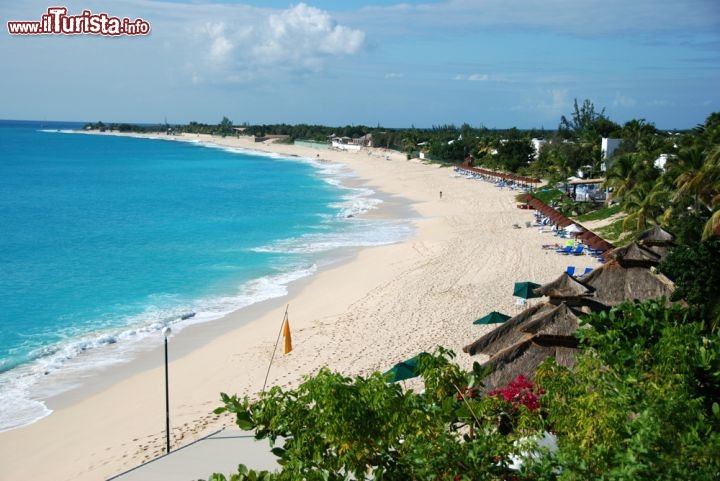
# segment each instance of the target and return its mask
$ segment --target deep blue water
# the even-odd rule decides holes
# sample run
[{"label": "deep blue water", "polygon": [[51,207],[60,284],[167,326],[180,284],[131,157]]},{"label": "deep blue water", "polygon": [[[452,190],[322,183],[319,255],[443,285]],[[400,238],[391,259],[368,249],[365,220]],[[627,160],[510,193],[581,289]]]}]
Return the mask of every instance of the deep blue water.
[{"label": "deep blue water", "polygon": [[[107,357],[130,356],[134,345],[169,324],[178,329],[189,322],[205,322],[261,300],[285,295],[288,282],[310,275],[339,248],[396,242],[409,234],[409,226],[402,221],[370,221],[353,216],[379,203],[372,191],[342,187],[339,182],[349,174],[341,167],[310,159],[289,158],[234,151],[186,142],[76,133],[79,124],[0,121],[0,403],[0,430],[32,422],[49,413],[33,389],[39,378],[51,376],[67,368],[80,353],[92,352],[96,365],[112,361]],[[191,311],[197,315],[183,322],[180,317]]]}]

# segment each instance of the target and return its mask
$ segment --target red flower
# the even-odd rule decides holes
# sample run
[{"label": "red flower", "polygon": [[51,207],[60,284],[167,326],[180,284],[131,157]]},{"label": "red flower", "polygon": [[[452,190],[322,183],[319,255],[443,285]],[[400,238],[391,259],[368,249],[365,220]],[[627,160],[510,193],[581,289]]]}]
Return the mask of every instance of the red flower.
[{"label": "red flower", "polygon": [[528,380],[524,375],[519,375],[514,381],[510,382],[507,388],[492,391],[487,395],[492,396],[501,396],[507,402],[512,402],[515,409],[519,403],[531,410],[537,410],[540,406],[540,397],[544,394],[544,390],[540,389],[537,392],[533,390],[534,384]]},{"label": "red flower", "polygon": [[474,398],[478,396],[478,393],[471,387],[464,387],[460,393],[456,396],[457,401],[462,401],[463,397],[468,398]]}]

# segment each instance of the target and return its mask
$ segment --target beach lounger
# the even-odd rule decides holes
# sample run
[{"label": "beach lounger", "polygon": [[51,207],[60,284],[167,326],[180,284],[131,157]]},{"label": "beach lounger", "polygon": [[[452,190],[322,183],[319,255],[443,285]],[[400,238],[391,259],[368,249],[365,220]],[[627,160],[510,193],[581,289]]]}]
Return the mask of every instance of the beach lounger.
[{"label": "beach lounger", "polygon": [[581,278],[587,275],[594,270],[593,269],[592,267],[586,267],[583,272],[583,273],[578,276],[580,278]]},{"label": "beach lounger", "polygon": [[576,267],[574,266],[567,266],[566,273],[571,276],[574,276]]},{"label": "beach lounger", "polygon": [[584,245],[580,245],[575,248],[571,246],[567,246],[564,250],[559,252],[560,254],[567,255],[581,255],[584,248]]},{"label": "beach lounger", "polygon": [[570,253],[572,251],[573,247],[569,245],[561,249],[558,249],[554,252],[561,254],[566,255]]}]

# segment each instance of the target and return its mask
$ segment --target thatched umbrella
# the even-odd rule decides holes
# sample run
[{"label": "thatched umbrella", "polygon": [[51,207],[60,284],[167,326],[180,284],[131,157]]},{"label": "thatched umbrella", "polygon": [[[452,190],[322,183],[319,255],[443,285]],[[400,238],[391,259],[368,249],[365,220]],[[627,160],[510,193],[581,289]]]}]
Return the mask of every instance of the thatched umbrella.
[{"label": "thatched umbrella", "polygon": [[491,354],[522,340],[522,339],[528,336],[517,328],[534,315],[541,312],[554,309],[552,305],[542,303],[530,307],[508,320],[497,328],[483,336],[474,342],[464,347],[462,350],[472,356],[480,353]]},{"label": "thatched umbrella", "polygon": [[550,304],[558,305],[564,302],[570,303],[572,305],[578,305],[582,304],[582,298],[592,295],[593,290],[589,288],[579,281],[565,272],[563,272],[558,278],[551,282],[544,284],[534,292],[549,297]]},{"label": "thatched umbrella", "polygon": [[593,300],[606,307],[611,307],[619,304],[627,300],[637,300],[642,301],[647,299],[658,298],[665,296],[669,298],[675,288],[671,280],[662,274],[654,272],[646,267],[626,267],[616,260],[612,260],[589,273],[583,280],[584,284],[595,289]]},{"label": "thatched umbrella", "polygon": [[554,357],[558,364],[569,367],[574,366],[574,348],[560,345],[557,343],[541,336],[537,336],[516,344],[505,350],[498,353],[485,363],[485,366],[492,366],[492,373],[484,378],[482,391],[489,392],[506,386],[520,375],[524,375],[533,380],[535,371],[540,364],[550,357]]},{"label": "thatched umbrella", "polygon": [[624,247],[614,249],[608,253],[607,257],[617,260],[622,265],[626,267],[634,266],[637,267],[646,267],[657,266],[660,262],[661,256],[647,248],[643,247],[637,243],[632,243]]},{"label": "thatched umbrella", "polygon": [[[493,368],[492,373],[482,381],[487,391],[506,385],[520,374],[532,378],[537,366],[549,357],[555,357],[558,363],[568,366],[572,365],[574,359],[573,352],[578,343],[574,335],[579,326],[579,319],[565,304],[561,305],[550,309],[539,310],[515,325],[515,329],[506,331],[503,335],[494,337],[494,341],[485,347],[483,352],[494,353],[486,364]],[[478,341],[491,337],[489,333]]]},{"label": "thatched umbrella", "polygon": [[637,238],[637,241],[644,245],[668,245],[674,242],[675,238],[672,234],[666,231],[657,225],[639,234]]}]

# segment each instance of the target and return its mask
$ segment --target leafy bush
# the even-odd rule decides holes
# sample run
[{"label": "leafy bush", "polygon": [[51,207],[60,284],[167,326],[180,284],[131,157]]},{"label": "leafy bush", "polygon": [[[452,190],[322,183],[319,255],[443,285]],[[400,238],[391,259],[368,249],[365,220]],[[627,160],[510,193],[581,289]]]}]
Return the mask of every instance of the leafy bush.
[{"label": "leafy bush", "polygon": [[578,331],[584,347],[572,371],[549,362],[538,372],[538,381],[547,391],[544,401],[547,405],[549,422],[558,433],[559,447],[552,464],[563,468],[557,479],[637,480],[678,479],[716,479],[720,471],[720,408],[717,403],[720,385],[720,339],[716,333],[708,333],[703,323],[690,321],[687,310],[675,306],[668,308],[663,300],[636,304],[626,304],[609,312],[589,316],[585,321],[591,328]]}]

